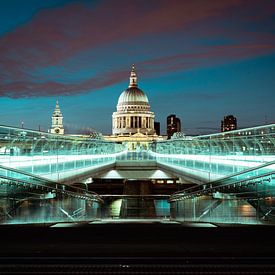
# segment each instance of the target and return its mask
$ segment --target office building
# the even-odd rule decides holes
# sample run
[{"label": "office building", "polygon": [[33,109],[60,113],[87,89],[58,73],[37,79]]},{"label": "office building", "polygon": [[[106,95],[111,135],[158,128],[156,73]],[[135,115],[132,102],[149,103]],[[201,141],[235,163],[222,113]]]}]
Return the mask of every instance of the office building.
[{"label": "office building", "polygon": [[174,133],[179,132],[181,132],[181,123],[180,119],[175,116],[177,115],[172,114],[167,117],[167,138],[170,139]]},{"label": "office building", "polygon": [[237,129],[237,121],[236,117],[235,117],[232,115],[227,115],[229,116],[225,116],[223,120],[221,122],[221,132],[223,132],[235,130]]}]

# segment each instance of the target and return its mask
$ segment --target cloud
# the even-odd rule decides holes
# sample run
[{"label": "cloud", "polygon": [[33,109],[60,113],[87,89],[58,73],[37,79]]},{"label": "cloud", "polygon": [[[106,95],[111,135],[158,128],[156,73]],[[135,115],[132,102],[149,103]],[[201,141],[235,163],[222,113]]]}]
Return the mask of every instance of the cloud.
[{"label": "cloud", "polygon": [[33,97],[48,96],[65,95],[69,95],[82,93],[112,85],[125,79],[126,71],[117,71],[108,74],[104,74],[75,84],[67,83],[62,83],[50,81],[41,83],[30,82],[24,81],[19,81],[3,85],[0,84],[0,96],[7,96],[12,98]]},{"label": "cloud", "polygon": [[[139,47],[141,55],[143,46],[142,37],[161,35],[165,41],[165,35],[171,33],[184,34],[185,30],[202,22],[215,17],[220,18],[230,10],[243,6],[247,2],[242,0],[207,1],[203,0],[186,1],[176,0],[171,1],[161,0],[157,1],[119,0],[114,2],[108,1],[91,6],[84,2],[75,2],[61,7],[42,10],[34,16],[31,21],[0,38],[0,96],[16,98],[23,97],[32,97],[58,95],[68,95],[89,92],[120,82],[129,74],[121,69],[122,65],[117,65],[112,72],[104,71],[98,72],[96,76],[88,76],[77,83],[56,79],[55,75],[36,74],[42,68],[61,66],[70,58],[76,57],[85,51],[98,49],[110,46],[106,49],[112,51],[112,45],[117,42],[122,41],[129,43],[130,47]],[[148,76],[183,70],[187,70],[220,62],[226,59],[232,59],[245,58],[274,51],[274,36],[267,36],[263,43],[253,41],[249,43],[236,43],[231,45],[200,47],[191,47],[187,53],[170,54],[162,53],[161,57],[154,55],[149,59],[138,63]],[[140,37],[140,45],[131,45],[131,41]],[[258,1],[250,1],[254,8],[263,4]],[[96,58],[106,62],[103,52]],[[128,65],[128,60],[121,60],[121,62]],[[249,38],[252,33],[244,35]],[[114,51],[114,55],[119,53]]]},{"label": "cloud", "polygon": [[274,42],[269,44],[265,43],[249,44],[244,43],[227,45],[215,46],[200,48],[202,47],[195,48],[192,50],[197,52],[172,55],[154,59],[148,60],[140,64],[148,73],[161,72],[165,72],[165,73],[178,71],[187,70],[195,68],[207,67],[223,63],[229,60],[231,61],[248,58],[255,56],[271,53],[275,51],[275,35],[273,38]]}]

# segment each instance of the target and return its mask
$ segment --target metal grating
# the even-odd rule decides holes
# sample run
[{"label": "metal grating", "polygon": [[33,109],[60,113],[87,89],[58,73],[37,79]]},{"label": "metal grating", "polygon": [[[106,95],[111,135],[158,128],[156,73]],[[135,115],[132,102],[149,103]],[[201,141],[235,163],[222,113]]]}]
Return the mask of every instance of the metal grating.
[{"label": "metal grating", "polygon": [[228,275],[237,274],[275,274],[275,265],[244,265],[212,264],[208,265],[206,264],[196,264],[198,265],[190,264],[181,265],[179,264],[132,264],[98,264],[94,265],[84,264],[27,264],[18,264],[14,265],[10,264],[6,265],[5,264],[0,266],[0,274],[99,274],[165,274],[201,274],[199,275],[214,274]]}]

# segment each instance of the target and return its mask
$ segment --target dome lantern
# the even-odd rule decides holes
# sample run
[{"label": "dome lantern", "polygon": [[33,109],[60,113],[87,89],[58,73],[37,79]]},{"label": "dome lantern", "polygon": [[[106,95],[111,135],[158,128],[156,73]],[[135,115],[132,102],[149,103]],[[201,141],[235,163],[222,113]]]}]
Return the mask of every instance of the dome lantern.
[{"label": "dome lantern", "polygon": [[137,87],[138,86],[137,83],[137,75],[135,71],[135,67],[133,63],[131,72],[130,77],[130,79],[129,88],[133,87]]}]

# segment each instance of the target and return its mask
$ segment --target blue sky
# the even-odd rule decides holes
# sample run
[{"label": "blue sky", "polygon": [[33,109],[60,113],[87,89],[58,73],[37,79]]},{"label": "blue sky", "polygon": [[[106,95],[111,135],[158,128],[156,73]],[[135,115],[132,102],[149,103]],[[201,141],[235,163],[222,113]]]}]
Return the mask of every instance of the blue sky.
[{"label": "blue sky", "polygon": [[219,131],[220,121],[225,115],[232,114],[237,117],[239,128],[247,127],[275,122],[275,79],[275,2],[267,0],[235,0],[213,1],[196,0],[192,1],[162,0],[75,1],[53,0],[38,1],[1,0],[0,8],[0,124],[19,126],[23,120],[26,128],[47,130],[50,126],[52,111],[58,98],[64,118],[65,127],[69,133],[94,129],[105,134],[111,133],[111,114],[115,111],[118,98],[121,92],[128,87],[129,75],[131,64],[135,63],[139,79],[139,86],[147,95],[157,120],[161,122],[161,132],[165,133],[165,124],[167,115],[174,113],[181,118],[184,132],[191,134],[213,133]]}]

